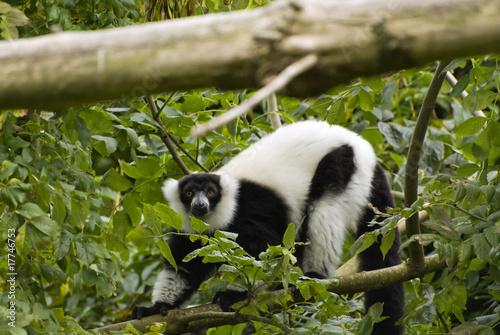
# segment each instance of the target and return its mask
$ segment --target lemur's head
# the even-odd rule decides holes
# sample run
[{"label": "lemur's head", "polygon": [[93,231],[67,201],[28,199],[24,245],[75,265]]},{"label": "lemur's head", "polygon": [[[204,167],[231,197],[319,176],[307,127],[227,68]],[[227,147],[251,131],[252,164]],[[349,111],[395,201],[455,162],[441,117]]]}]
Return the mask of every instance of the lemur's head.
[{"label": "lemur's head", "polygon": [[178,183],[178,187],[179,197],[187,212],[192,216],[202,219],[203,216],[214,210],[221,198],[221,194],[220,176],[215,174],[202,173],[200,174],[195,174],[184,177]]},{"label": "lemur's head", "polygon": [[184,217],[184,231],[190,231],[189,220],[190,216],[200,219],[211,226],[208,231],[226,228],[231,222],[237,206],[237,197],[239,185],[238,181],[233,177],[227,174],[221,173],[197,173],[183,177],[179,181],[172,179],[167,180],[163,188],[164,195],[169,202],[171,208]]}]

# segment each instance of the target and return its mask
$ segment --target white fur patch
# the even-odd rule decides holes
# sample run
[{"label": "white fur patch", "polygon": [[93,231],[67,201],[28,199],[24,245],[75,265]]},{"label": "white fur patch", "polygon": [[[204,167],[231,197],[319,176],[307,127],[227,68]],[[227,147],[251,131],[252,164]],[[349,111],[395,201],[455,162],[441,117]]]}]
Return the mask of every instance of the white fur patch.
[{"label": "white fur patch", "polygon": [[305,203],[309,190],[310,183],[320,160],[334,149],[346,144],[350,145],[354,151],[354,160],[358,169],[350,182],[364,182],[369,189],[376,161],[373,150],[370,144],[355,133],[339,126],[330,126],[326,122],[304,121],[283,127],[252,145],[231,160],[221,170],[241,179],[249,180],[268,187],[280,194],[291,210],[290,221],[298,224],[302,220],[305,208]]},{"label": "white fur patch", "polygon": [[161,271],[158,276],[153,289],[152,298],[153,303],[159,302],[174,305],[178,302],[178,298],[185,290],[190,289],[188,285],[175,270],[169,268]]}]

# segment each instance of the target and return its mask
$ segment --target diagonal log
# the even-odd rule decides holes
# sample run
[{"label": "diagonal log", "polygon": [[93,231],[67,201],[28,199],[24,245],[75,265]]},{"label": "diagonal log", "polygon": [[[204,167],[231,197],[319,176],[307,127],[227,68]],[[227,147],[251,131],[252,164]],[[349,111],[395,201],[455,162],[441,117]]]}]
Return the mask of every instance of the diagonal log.
[{"label": "diagonal log", "polygon": [[75,105],[111,99],[125,98],[167,91],[213,86],[232,89],[263,86],[290,64],[310,53],[316,53],[320,59],[315,66],[288,85],[285,93],[297,96],[316,95],[337,84],[347,82],[353,78],[424,65],[431,61],[500,52],[500,0],[424,0],[416,2],[401,0],[360,0],[350,1],[290,0],[277,2],[265,7],[252,10],[217,14],[97,31],[59,33],[40,37],[0,42],[0,109],[31,108],[56,110]]}]

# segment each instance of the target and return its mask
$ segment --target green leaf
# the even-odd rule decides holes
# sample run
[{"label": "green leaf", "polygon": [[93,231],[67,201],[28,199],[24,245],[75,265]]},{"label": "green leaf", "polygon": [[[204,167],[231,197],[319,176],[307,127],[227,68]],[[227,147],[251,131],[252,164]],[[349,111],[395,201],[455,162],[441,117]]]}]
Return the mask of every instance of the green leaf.
[{"label": "green leaf", "polygon": [[351,254],[356,255],[360,254],[362,252],[367,249],[374,244],[377,240],[378,235],[380,234],[379,231],[372,231],[374,232],[366,233],[358,238],[353,244],[350,249]]},{"label": "green leaf", "polygon": [[32,219],[39,216],[44,216],[48,215],[36,204],[32,203],[25,203],[20,206],[18,210],[20,215],[28,219]]},{"label": "green leaf", "polygon": [[156,212],[152,205],[145,203],[143,209],[144,220],[146,224],[151,230],[154,234],[158,235],[161,234],[162,230],[162,225],[156,214]]},{"label": "green leaf", "polygon": [[19,37],[18,32],[18,31],[14,25],[9,22],[5,20],[6,21],[1,20],[0,23],[0,35],[3,39],[8,40],[16,39]]},{"label": "green leaf", "polygon": [[137,133],[134,129],[130,128],[120,125],[116,125],[113,127],[116,127],[118,129],[124,130],[127,134],[129,145],[130,143],[131,148],[138,148],[140,145],[139,137],[138,137]]},{"label": "green leaf", "polygon": [[190,217],[190,225],[192,229],[201,234],[202,233],[210,227],[210,226],[201,220],[194,217]]},{"label": "green leaf", "polygon": [[68,253],[71,245],[72,239],[72,237],[69,232],[63,231],[57,244],[56,245],[56,260],[58,261],[62,259],[67,256]]},{"label": "green leaf", "polygon": [[96,272],[93,269],[89,268],[85,268],[83,269],[82,270],[82,277],[84,285],[88,287],[94,286],[97,282],[98,276]]},{"label": "green leaf", "polygon": [[480,131],[487,120],[485,117],[472,117],[463,122],[463,123],[453,130],[453,131],[456,135],[461,136],[467,137],[476,134]]},{"label": "green leaf", "polygon": [[110,168],[104,175],[102,179],[102,183],[117,191],[122,191],[120,192],[126,191],[132,187],[132,183],[125,177],[117,172],[114,168]]},{"label": "green leaf", "polygon": [[71,205],[71,212],[67,214],[67,219],[70,224],[77,228],[82,229],[84,227],[89,214],[88,209],[89,204],[86,204],[79,202],[75,199],[71,199],[70,203]]},{"label": "green leaf", "polygon": [[144,177],[137,167],[138,166],[132,165],[130,164],[121,160],[119,161],[121,171],[126,175],[134,179],[136,179]]},{"label": "green leaf", "polygon": [[283,245],[286,247],[291,248],[294,246],[295,240],[295,224],[291,223],[290,223],[287,228],[284,234],[283,239]]},{"label": "green leaf", "polygon": [[374,325],[377,320],[379,320],[381,316],[383,311],[383,307],[381,303],[376,303],[370,307],[366,314],[359,323],[358,328],[359,335],[360,334],[370,334],[372,330]]},{"label": "green leaf", "polygon": [[367,86],[372,90],[375,92],[379,93],[383,91],[384,87],[385,86],[383,81],[380,76],[375,76],[371,77],[367,77],[361,78],[361,82],[362,84]]},{"label": "green leaf", "polygon": [[9,177],[13,175],[16,170],[18,166],[16,163],[11,162],[8,160],[4,160],[1,165],[0,174],[0,181],[4,180]]},{"label": "green leaf", "polygon": [[332,125],[337,124],[341,124],[345,122],[345,104],[344,99],[339,99],[333,103],[330,108],[328,112],[327,118],[327,122]]},{"label": "green leaf", "polygon": [[320,98],[315,101],[311,107],[311,109],[315,112],[319,114],[325,114],[328,110],[328,109],[332,104],[332,99],[328,97],[323,97],[325,98]]},{"label": "green leaf", "polygon": [[450,71],[460,66],[464,63],[465,60],[463,58],[459,58],[453,60],[447,65],[443,69],[441,73],[446,73],[444,72]]},{"label": "green leaf", "polygon": [[154,205],[154,209],[156,213],[166,228],[169,229],[172,227],[179,231],[183,226],[183,219],[181,215],[176,212],[168,206],[162,203],[158,203]]},{"label": "green leaf", "polygon": [[194,92],[190,95],[184,97],[184,102],[181,106],[181,111],[186,113],[196,111],[200,111],[205,109],[206,105],[199,93]]},{"label": "green leaf", "polygon": [[149,134],[147,133],[145,133],[144,136],[144,140],[148,148],[154,155],[158,157],[159,155],[157,148],[151,138]]},{"label": "green leaf", "polygon": [[6,11],[5,20],[11,24],[17,26],[22,26],[28,24],[29,22],[30,21],[22,11],[16,8],[8,6],[10,7],[8,11]]},{"label": "green leaf", "polygon": [[73,122],[74,122],[74,126],[78,136],[78,138],[84,147],[88,146],[90,143],[91,136],[91,132],[86,123],[81,117],[77,116],[75,116]]},{"label": "green leaf", "polygon": [[42,275],[48,282],[53,283],[66,283],[66,281],[67,275],[58,267],[53,265],[45,264],[40,264],[40,271]]},{"label": "green leaf", "polygon": [[470,242],[471,241],[464,241],[459,245],[458,249],[459,253],[458,256],[459,264],[463,266],[467,266],[469,263],[471,259],[472,253],[472,246]]},{"label": "green leaf", "polygon": [[365,111],[372,111],[373,109],[373,99],[371,95],[369,93],[362,89],[360,89],[358,93],[359,99],[359,107]]},{"label": "green leaf", "polygon": [[491,247],[488,242],[484,235],[485,234],[476,234],[472,236],[472,244],[476,255],[480,260],[484,260],[489,254]]},{"label": "green leaf", "polygon": [[139,250],[145,250],[149,248],[151,244],[154,240],[155,235],[152,233],[150,229],[145,227],[140,226],[138,227],[137,227],[126,235],[127,240],[128,240],[138,247]]},{"label": "green leaf", "polygon": [[398,154],[402,151],[404,147],[404,141],[401,126],[397,124],[391,122],[391,123],[378,122],[377,124],[380,131],[384,136],[387,141],[394,149]]},{"label": "green leaf", "polygon": [[394,81],[386,84],[382,92],[382,103],[379,108],[380,110],[384,111],[390,108],[391,104],[391,99],[394,94],[397,83],[398,82]]},{"label": "green leaf", "polygon": [[461,178],[467,178],[471,176],[479,170],[481,168],[476,164],[471,163],[467,163],[458,167],[457,172],[456,170],[457,176],[459,176]]},{"label": "green leaf", "polygon": [[111,281],[106,277],[102,274],[99,274],[97,280],[96,285],[98,297],[99,296],[103,298],[109,298],[115,291],[115,287]]},{"label": "green leaf", "polygon": [[178,268],[176,262],[173,256],[170,248],[168,244],[164,240],[160,239],[158,241],[158,246],[162,254],[165,258],[175,269],[177,272]]},{"label": "green leaf", "polygon": [[93,135],[92,138],[96,140],[97,140],[97,142],[94,146],[95,149],[102,155],[106,157],[109,157],[111,153],[113,153],[117,150],[118,142],[115,138],[97,135]]},{"label": "green leaf", "polygon": [[90,266],[95,259],[96,253],[95,254],[95,249],[93,245],[89,243],[86,243],[76,242],[75,245],[76,256],[79,262],[80,262],[85,265]]},{"label": "green leaf", "polygon": [[395,229],[391,229],[382,239],[380,248],[382,252],[383,257],[385,258],[386,255],[392,246],[395,238]]},{"label": "green leaf", "polygon": [[470,82],[470,76],[469,74],[465,74],[458,80],[456,84],[453,88],[450,94],[450,96],[455,97],[457,97],[466,89]]},{"label": "green leaf", "polygon": [[124,210],[129,219],[133,226],[137,226],[141,222],[142,218],[142,203],[140,195],[136,193],[128,193],[126,197],[124,197],[122,202]]},{"label": "green leaf", "polygon": [[490,133],[488,128],[484,130],[477,136],[472,145],[472,152],[475,158],[481,161],[487,160],[491,150],[491,138]]},{"label": "green leaf", "polygon": [[463,106],[471,112],[486,109],[490,103],[493,102],[497,94],[491,91],[487,90],[479,90],[471,92],[463,101]]},{"label": "green leaf", "polygon": [[162,176],[163,172],[157,159],[145,158],[137,157],[136,161],[137,167],[143,176],[156,179]]},{"label": "green leaf", "polygon": [[51,216],[53,220],[54,220],[61,225],[65,222],[66,214],[66,207],[63,199],[61,194],[57,191],[54,195],[54,199],[52,203],[52,207]]}]

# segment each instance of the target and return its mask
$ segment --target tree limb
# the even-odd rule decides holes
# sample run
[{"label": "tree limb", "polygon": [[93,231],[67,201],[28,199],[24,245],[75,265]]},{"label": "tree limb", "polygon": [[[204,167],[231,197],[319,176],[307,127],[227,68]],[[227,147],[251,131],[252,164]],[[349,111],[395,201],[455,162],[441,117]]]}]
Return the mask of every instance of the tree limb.
[{"label": "tree limb", "polygon": [[[442,72],[447,64],[446,62],[440,62],[436,70],[427,92],[424,98],[417,120],[412,137],[407,158],[405,173],[404,201],[406,207],[410,207],[418,198],[417,190],[418,186],[418,174],[419,162],[427,129],[437,98],[446,74]],[[409,261],[411,266],[418,268],[425,265],[423,248],[418,241],[412,241],[409,246],[409,250],[410,256]],[[414,235],[420,234],[420,224],[418,218],[418,212],[406,219],[406,231],[409,238]]]},{"label": "tree limb", "polygon": [[[169,311],[166,317],[160,315],[156,315],[144,318],[140,320],[133,320],[99,328],[98,330],[103,333],[124,329],[127,323],[130,322],[137,329],[144,332],[148,326],[155,322],[167,322],[167,327],[165,334],[173,335],[198,331],[216,326],[242,323],[253,319],[257,320],[254,316],[246,316],[236,313],[226,313],[222,312],[219,305],[213,304],[207,304],[181,310],[173,310]],[[332,284],[327,287],[329,291],[339,294],[351,294],[368,290],[374,290],[389,286],[412,279],[422,277],[427,274],[440,270],[446,267],[445,260],[440,260],[438,255],[425,257],[423,267],[415,268],[406,263],[401,264],[393,267],[347,275],[338,277],[338,284]],[[269,323],[271,320],[264,318],[258,318],[259,321]],[[280,310],[280,305],[270,306],[271,311],[273,309]],[[285,325],[272,324],[281,327]]]},{"label": "tree limb", "polygon": [[266,101],[267,103],[267,108],[266,112],[269,116],[269,118],[271,125],[274,130],[276,130],[282,127],[282,126],[279,114],[277,113],[278,109],[277,100],[276,94],[274,93],[267,97]]},{"label": "tree limb", "polygon": [[296,77],[309,69],[317,63],[318,59],[316,55],[312,54],[306,56],[290,65],[286,68],[275,78],[267,85],[253,94],[250,98],[246,100],[239,105],[205,124],[196,127],[191,132],[193,136],[201,137],[210,131],[228,123],[232,120],[240,116],[250,110],[258,103],[272,94],[283,88],[288,84]]},{"label": "tree limb", "polygon": [[224,89],[251,88],[261,87],[290,64],[308,54],[315,53],[319,58],[318,63],[287,86],[285,93],[295,96],[317,95],[336,85],[361,76],[367,76],[405,68],[425,65],[432,61],[500,52],[500,0],[439,0],[403,1],[357,0],[351,1],[289,0],[276,2],[263,8],[194,17],[98,31],[69,32],[12,41],[0,41],[0,109],[29,108],[56,110],[80,104],[112,99],[143,96],[150,93],[214,86]]}]

